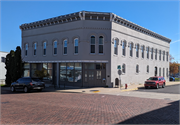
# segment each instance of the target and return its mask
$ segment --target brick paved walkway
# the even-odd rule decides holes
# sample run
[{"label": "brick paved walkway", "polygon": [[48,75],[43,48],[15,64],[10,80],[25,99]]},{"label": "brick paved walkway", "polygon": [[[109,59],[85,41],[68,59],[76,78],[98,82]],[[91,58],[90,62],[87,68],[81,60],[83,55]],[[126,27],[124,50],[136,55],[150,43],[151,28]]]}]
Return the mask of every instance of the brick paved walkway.
[{"label": "brick paved walkway", "polygon": [[45,92],[47,93],[30,93],[26,94],[22,93],[16,94],[1,94],[1,124],[118,124],[116,123],[122,124],[126,123],[130,124],[134,123],[138,124],[139,123],[146,124],[144,123],[165,124],[179,124],[179,101],[174,102],[169,100],[149,99],[133,97],[118,96],[112,95],[91,94],[69,93]]}]

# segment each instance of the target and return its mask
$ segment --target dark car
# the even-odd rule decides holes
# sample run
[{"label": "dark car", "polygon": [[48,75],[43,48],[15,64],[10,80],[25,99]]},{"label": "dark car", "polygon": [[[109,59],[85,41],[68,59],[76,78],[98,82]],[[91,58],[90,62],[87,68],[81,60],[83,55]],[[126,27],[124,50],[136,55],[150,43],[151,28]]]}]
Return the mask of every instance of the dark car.
[{"label": "dark car", "polygon": [[170,77],[169,80],[170,81],[175,81],[175,78],[174,77]]},{"label": "dark car", "polygon": [[44,81],[43,83],[40,79],[28,77],[22,77],[24,78],[19,78],[17,81],[12,83],[10,89],[11,87],[11,91],[13,92],[17,90],[24,90],[25,93],[31,91],[29,90],[34,90],[43,91],[41,90],[45,88],[45,86]]},{"label": "dark car", "polygon": [[154,77],[150,77],[150,78],[146,80],[148,81],[145,81],[144,85],[146,89],[149,87],[156,87],[158,90],[159,86],[163,86],[161,87],[164,88],[166,83],[165,79],[163,78],[165,77],[158,76],[160,77],[156,76],[155,76]]}]

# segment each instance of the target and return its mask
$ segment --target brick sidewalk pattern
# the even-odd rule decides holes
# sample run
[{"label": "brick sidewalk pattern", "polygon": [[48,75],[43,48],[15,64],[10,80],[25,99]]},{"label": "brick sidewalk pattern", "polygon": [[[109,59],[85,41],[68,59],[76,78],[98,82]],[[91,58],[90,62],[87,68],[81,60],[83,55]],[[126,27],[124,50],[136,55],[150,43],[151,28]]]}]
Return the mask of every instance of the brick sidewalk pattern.
[{"label": "brick sidewalk pattern", "polygon": [[46,92],[26,93],[17,92],[14,94],[1,94],[1,124],[118,124],[116,123],[123,124],[134,124],[132,123],[139,124],[179,124],[179,101],[174,102],[169,100],[151,99],[142,98],[134,97],[128,97],[122,96],[94,94],[70,93]]}]

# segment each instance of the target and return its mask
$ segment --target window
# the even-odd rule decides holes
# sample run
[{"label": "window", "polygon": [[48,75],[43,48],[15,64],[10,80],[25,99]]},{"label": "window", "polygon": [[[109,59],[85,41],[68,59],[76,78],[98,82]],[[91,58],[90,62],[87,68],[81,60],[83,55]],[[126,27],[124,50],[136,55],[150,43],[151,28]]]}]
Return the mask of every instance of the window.
[{"label": "window", "polygon": [[95,53],[95,36],[91,36],[91,40],[90,53]]},{"label": "window", "polygon": [[159,60],[161,60],[161,50],[159,50]]},{"label": "window", "polygon": [[133,43],[130,43],[130,57],[133,57]]},{"label": "window", "polygon": [[1,57],[1,62],[5,63],[5,57]]},{"label": "window", "polygon": [[142,53],[142,58],[144,58],[144,44],[141,49]]},{"label": "window", "polygon": [[114,43],[114,54],[116,54],[117,56],[118,52],[117,54],[118,50],[117,45],[117,40],[115,38]]},{"label": "window", "polygon": [[75,52],[73,53],[78,54],[78,38],[75,38],[74,41],[74,46]]},{"label": "window", "polygon": [[43,63],[43,68],[45,69],[44,73],[47,74],[48,72],[49,76],[48,77],[44,77],[43,79],[47,79],[52,80],[52,76],[53,74],[52,75],[53,64],[51,63]]},{"label": "window", "polygon": [[163,61],[165,61],[165,51],[163,51]]},{"label": "window", "polygon": [[166,70],[166,75],[168,78],[168,67]]},{"label": "window", "polygon": [[63,42],[63,54],[66,55],[67,53],[67,40],[66,38]]},{"label": "window", "polygon": [[103,36],[100,36],[99,39],[99,53],[102,54],[103,54],[103,48],[104,40]]},{"label": "window", "polygon": [[34,43],[34,55],[36,55],[36,53],[37,43]]},{"label": "window", "polygon": [[101,71],[98,71],[97,69],[97,79],[101,79]]},{"label": "window", "polygon": [[136,44],[136,57],[139,57],[139,44]]},{"label": "window", "polygon": [[27,56],[28,52],[28,44],[26,44],[25,47],[25,56]]},{"label": "window", "polygon": [[155,49],[155,60],[157,60],[157,49]]},{"label": "window", "polygon": [[147,73],[149,73],[149,65],[147,65]]},{"label": "window", "polygon": [[163,67],[163,69],[163,76],[164,78],[164,74],[165,72]]},{"label": "window", "polygon": [[159,76],[161,76],[161,68],[159,68]]},{"label": "window", "polygon": [[139,73],[139,65],[136,65],[136,73]]},{"label": "window", "polygon": [[29,77],[30,75],[30,64],[28,63],[24,63],[24,71],[23,76],[25,77]]},{"label": "window", "polygon": [[147,59],[149,59],[149,47],[147,47]]},{"label": "window", "polygon": [[54,54],[57,54],[57,41],[54,41]]},{"label": "window", "polygon": [[124,63],[122,66],[122,72],[125,73],[125,69],[126,67]]},{"label": "window", "polygon": [[46,55],[46,42],[44,42],[43,45],[43,55]]},{"label": "window", "polygon": [[151,48],[151,59],[153,59],[153,48]]},{"label": "window", "polygon": [[122,43],[122,55],[125,56],[126,55],[125,51],[126,53],[125,49],[126,43],[124,40]]},{"label": "window", "polygon": [[166,59],[168,62],[168,55],[169,55],[167,51],[166,53]]}]

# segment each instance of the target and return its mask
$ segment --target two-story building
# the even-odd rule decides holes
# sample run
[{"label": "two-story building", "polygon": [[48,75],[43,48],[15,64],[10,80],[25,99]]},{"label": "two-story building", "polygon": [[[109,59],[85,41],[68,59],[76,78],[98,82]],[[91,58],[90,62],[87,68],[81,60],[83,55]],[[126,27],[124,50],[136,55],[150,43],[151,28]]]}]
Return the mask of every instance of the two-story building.
[{"label": "two-story building", "polygon": [[[135,84],[144,83],[145,80],[151,76],[163,76],[168,82],[169,62],[169,49],[171,40],[165,37],[147,29],[122,18],[112,13],[94,12],[82,11],[48,19],[21,25],[20,28],[22,32],[22,55],[23,61],[28,62],[25,66],[25,76],[35,77],[34,72],[35,70],[45,68],[50,75],[48,79],[52,79],[54,84],[60,85],[81,86],[85,87],[98,86],[108,86],[110,87],[115,86],[115,78],[121,78],[121,84]],[[117,67],[120,65],[121,69],[121,73],[119,75]]]}]

